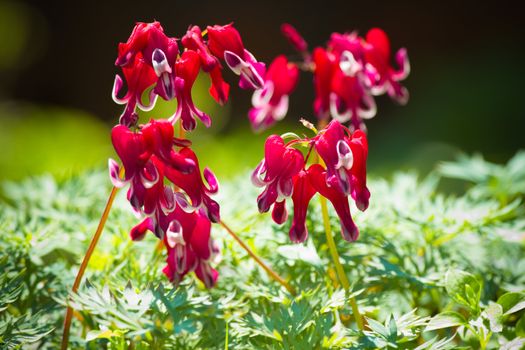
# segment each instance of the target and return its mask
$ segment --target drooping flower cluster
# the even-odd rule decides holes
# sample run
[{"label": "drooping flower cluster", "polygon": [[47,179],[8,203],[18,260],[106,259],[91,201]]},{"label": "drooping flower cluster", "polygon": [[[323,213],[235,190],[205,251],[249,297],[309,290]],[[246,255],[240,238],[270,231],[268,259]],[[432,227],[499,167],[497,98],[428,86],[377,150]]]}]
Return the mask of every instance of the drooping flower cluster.
[{"label": "drooping flower cluster", "polygon": [[363,120],[373,118],[377,112],[374,97],[386,93],[400,104],[405,104],[409,97],[407,89],[399,83],[409,75],[410,67],[406,49],[402,48],[395,53],[395,62],[399,68],[394,68],[391,64],[391,52],[389,40],[385,32],[378,28],[371,29],[364,38],[354,33],[333,33],[326,47],[316,47],[310,54],[305,40],[291,25],[286,24],[282,26],[283,34],[291,44],[302,56],[302,62],[289,63],[284,56],[278,56],[264,75],[264,90],[255,91],[253,97],[253,107],[249,112],[249,118],[255,130],[261,130],[272,125],[286,115],[288,107],[288,97],[297,84],[299,69],[312,72],[315,92],[314,111],[319,120],[327,121],[332,118],[342,123],[348,123],[351,130],[367,130]]},{"label": "drooping flower cluster", "polygon": [[[118,187],[129,185],[127,198],[135,212],[144,219],[132,229],[130,235],[133,240],[141,240],[149,230],[162,240],[167,250],[167,265],[163,271],[170,281],[177,283],[190,271],[194,271],[199,279],[208,287],[214,286],[219,274],[211,265],[219,250],[211,237],[211,224],[220,222],[219,204],[210,197],[218,192],[218,181],[208,167],[201,173],[197,157],[191,149],[189,140],[174,137],[174,125],[178,120],[186,131],[194,130],[197,118],[208,128],[211,124],[211,118],[195,106],[192,99],[192,87],[200,71],[208,74],[211,80],[210,94],[218,103],[223,104],[227,101],[230,87],[222,78],[223,62],[240,77],[239,86],[244,89],[257,89],[263,86],[264,63],[258,62],[244,46],[239,33],[231,24],[223,26],[208,26],[204,32],[197,26],[191,26],[181,40],[166,36],[159,22],[137,24],[127,42],[119,44],[116,65],[122,68],[123,79],[117,74],[113,89],[113,98],[117,103],[126,105],[119,124],[113,128],[111,136],[114,147],[123,165],[123,170],[113,159],[109,161],[110,176],[114,185]],[[143,125],[138,125],[137,107],[143,110],[152,110],[159,95],[164,100],[177,100],[177,110],[167,119],[153,120]],[[185,49],[179,52],[179,41]],[[122,95],[124,84],[128,91]]]},{"label": "drooping flower cluster", "polygon": [[[348,241],[356,241],[359,232],[351,217],[349,202],[349,196],[354,200],[359,210],[364,211],[368,206],[370,194],[366,185],[366,162],[368,150],[367,138],[364,132],[360,130],[352,132],[338,121],[334,119],[312,139],[295,139],[287,143],[279,135],[272,135],[265,142],[265,156],[252,174],[252,181],[256,187],[264,187],[264,191],[257,198],[260,213],[268,212],[272,207],[272,218],[278,224],[282,224],[287,221],[288,215],[286,208],[286,200],[291,198],[293,205],[293,220],[289,234],[291,240],[296,243],[305,241],[308,235],[306,224],[306,217],[309,201],[317,193],[326,198],[331,202],[340,219],[342,237]],[[315,150],[326,166],[314,164],[307,167],[307,159],[293,146],[306,143]]]},{"label": "drooping flower cluster", "polygon": [[[112,131],[112,140],[117,154],[122,161],[124,169],[124,178],[119,177],[121,170],[118,164],[110,158],[109,165],[112,182],[117,188],[129,184],[127,198],[135,212],[144,218],[139,224],[132,228],[130,235],[133,240],[141,240],[148,230],[152,232],[163,241],[168,251],[167,267],[163,270],[170,280],[177,284],[189,271],[196,271],[198,277],[209,287],[214,285],[218,275],[210,264],[216,254],[215,245],[210,235],[211,223],[220,221],[219,206],[210,196],[218,192],[218,181],[209,169],[205,168],[203,174],[208,186],[204,184],[196,155],[191,149],[188,141],[174,137],[173,125],[167,120],[152,120],[147,124],[138,126],[136,131],[129,130],[125,125],[116,125]],[[174,146],[181,148],[176,151]]]},{"label": "drooping flower cluster", "polygon": [[[260,89],[264,83],[262,78],[265,68],[264,63],[258,62],[244,46],[239,32],[230,24],[223,26],[208,26],[204,32],[197,26],[191,26],[180,41],[184,49],[180,53],[178,39],[166,36],[159,22],[137,24],[127,42],[119,44],[116,65],[121,67],[128,91],[122,97],[118,97],[123,89],[124,82],[120,75],[116,76],[113,91],[113,97],[116,103],[125,104],[125,109],[120,118],[120,124],[131,126],[137,122],[136,106],[145,111],[154,107],[158,95],[166,101],[177,99],[177,109],[170,119],[173,123],[180,119],[185,130],[193,130],[196,125],[196,118],[200,119],[207,127],[212,123],[210,117],[195,106],[192,99],[191,90],[200,70],[209,75],[211,82],[210,93],[218,103],[223,104],[228,100],[229,86],[222,77],[223,61],[235,73],[240,76],[239,86],[244,89]],[[144,104],[143,97],[148,91],[148,101]]]}]

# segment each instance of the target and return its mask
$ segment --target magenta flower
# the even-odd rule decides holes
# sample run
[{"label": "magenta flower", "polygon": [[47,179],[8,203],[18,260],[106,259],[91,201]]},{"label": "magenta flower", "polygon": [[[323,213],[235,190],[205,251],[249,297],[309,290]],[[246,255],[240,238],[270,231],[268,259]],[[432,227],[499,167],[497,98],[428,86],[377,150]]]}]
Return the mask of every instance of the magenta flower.
[{"label": "magenta flower", "polygon": [[211,54],[211,53],[203,38],[201,29],[197,26],[193,26],[189,28],[186,34],[182,39],[182,43],[185,47],[198,53],[201,63],[201,68],[210,75],[211,82],[210,93],[217,102],[222,105],[228,100],[230,86],[223,80],[222,73],[222,68],[218,58]]},{"label": "magenta flower", "polygon": [[410,71],[410,66],[406,49],[402,48],[397,51],[395,55],[395,61],[400,68],[396,70],[390,64],[390,54],[391,56],[390,42],[385,32],[378,28],[373,28],[366,34],[365,54],[367,65],[367,70],[372,84],[371,91],[373,95],[380,95],[387,92],[389,96],[399,103],[403,105],[407,103],[409,97],[408,90],[399,83],[409,75]]},{"label": "magenta flower", "polygon": [[326,164],[326,184],[330,187],[336,189],[344,195],[351,195],[360,210],[365,210],[368,206],[369,198],[370,194],[366,186],[366,161],[368,150],[368,146],[365,134],[359,130],[355,131],[352,135],[338,121],[332,121],[319,135],[315,142],[315,149]]},{"label": "magenta flower", "polygon": [[[218,192],[218,181],[209,169],[204,169],[204,177],[210,186],[206,187],[201,177],[197,158],[191,150],[187,141],[175,138],[172,124],[168,120],[152,121],[139,127],[133,132],[123,125],[116,125],[112,131],[112,140],[116,151],[122,161],[125,171],[124,178],[119,177],[120,170],[116,161],[110,160],[110,173],[113,183],[120,187],[129,182],[128,199],[136,212],[143,216],[143,220],[130,230],[130,237],[134,240],[141,240],[149,230],[163,241],[168,250],[167,265],[163,271],[172,283],[178,283],[189,271],[194,271],[207,287],[214,287],[219,273],[209,265],[218,251],[210,237],[211,221],[216,222],[220,221],[219,206],[210,196]],[[182,147],[181,151],[176,151],[174,146]],[[166,183],[165,179],[171,180],[172,185]]]},{"label": "magenta flower", "polygon": [[202,30],[197,26],[191,26],[187,31],[181,41],[185,48],[195,51],[199,55],[201,62],[202,68],[205,72],[209,72],[213,69],[220,64],[217,58],[211,54],[206,44],[203,39]]},{"label": "magenta flower", "polygon": [[142,104],[142,97],[144,92],[154,84],[157,79],[153,68],[146,64],[141,53],[133,56],[126,66],[122,68],[127,87],[127,93],[122,97],[118,97],[124,84],[122,78],[117,74],[115,77],[112,93],[113,100],[118,104],[126,104],[125,110],[120,117],[119,123],[127,126],[135,125],[138,120],[138,116],[135,112],[137,104],[143,111],[151,110],[154,106],[156,100],[156,96],[151,89],[149,96],[149,104]]},{"label": "magenta flower", "polygon": [[164,236],[164,242],[168,252],[167,260],[167,264],[163,271],[170,281],[176,284],[190,271],[194,271],[199,279],[204,283],[207,288],[213,287],[216,283],[218,276],[218,272],[211,267],[210,263],[214,258],[217,252],[211,237],[211,224],[207,217],[198,211],[187,213],[178,208],[171,214],[172,218]]},{"label": "magenta flower", "polygon": [[306,225],[306,218],[308,206],[311,199],[316,193],[316,191],[312,186],[309,177],[308,172],[302,169],[294,178],[294,188],[292,196],[293,204],[294,208],[293,209],[294,212],[292,224],[289,232],[289,236],[292,242],[297,243],[304,242],[308,236],[308,231]]},{"label": "magenta flower", "polygon": [[[351,130],[366,130],[365,120],[374,117],[377,111],[374,96],[386,93],[401,104],[407,103],[408,91],[399,82],[408,76],[410,67],[405,49],[400,49],[395,56],[396,63],[401,68],[395,69],[390,64],[390,44],[387,36],[382,30],[375,28],[368,32],[365,39],[356,32],[344,33],[332,33],[326,47],[316,47],[311,54],[303,37],[290,24],[282,24],[281,29],[282,33],[295,49],[301,53],[302,60],[293,64],[304,71],[312,72],[314,77],[315,100],[313,106],[316,116],[325,123],[332,119],[347,123]],[[270,126],[283,117],[286,111],[285,104],[269,103],[267,80],[272,80],[265,76],[265,85],[263,91],[255,92],[253,102],[255,108],[250,109],[249,118],[256,130]],[[288,85],[294,85],[296,81],[295,75],[281,74],[280,85],[288,78]]]},{"label": "magenta flower", "polygon": [[353,130],[365,129],[362,119],[369,119],[374,117],[377,111],[375,101],[368,91],[365,89],[362,75],[348,76],[338,67],[337,67],[332,78],[332,85],[330,97],[330,111],[332,118],[342,123],[351,122],[351,126]]},{"label": "magenta flower", "polygon": [[327,119],[330,115],[330,97],[332,89],[332,79],[337,65],[335,56],[331,53],[322,48],[317,47],[313,52],[313,60],[315,65],[314,76],[315,99],[314,100],[314,111],[319,120]]},{"label": "magenta flower", "polygon": [[178,54],[178,46],[175,38],[170,38],[165,35],[162,27],[159,22],[147,23],[138,22],[136,25],[130,37],[126,43],[119,43],[119,54],[115,64],[125,68],[139,54],[141,54],[146,64],[153,68],[158,79],[155,89],[155,93],[166,100],[170,100],[174,98],[174,90],[173,83],[174,79],[173,72],[173,67]]},{"label": "magenta flower", "polygon": [[174,184],[185,192],[191,201],[190,205],[195,209],[201,209],[208,217],[211,222],[218,223],[220,220],[219,204],[209,196],[216,194],[219,189],[219,184],[214,174],[209,168],[205,168],[203,172],[204,178],[208,184],[208,187],[204,183],[200,173],[198,160],[194,152],[189,148],[184,148],[180,150],[180,154],[194,162],[196,166],[196,170],[190,173],[184,173],[172,167],[164,167],[165,176]]},{"label": "magenta flower", "polygon": [[314,82],[316,90],[316,97],[314,101],[314,110],[319,119],[325,119],[330,116],[342,123],[351,121],[352,129],[364,129],[363,119],[368,119],[375,116],[376,110],[375,102],[366,87],[364,74],[361,69],[363,64],[356,61],[355,56],[359,57],[359,50],[355,41],[349,35],[333,34],[330,42],[333,46],[329,52],[322,48],[315,48],[313,57],[315,63]]},{"label": "magenta flower", "polygon": [[294,90],[298,80],[299,72],[298,68],[293,64],[289,63],[285,56],[281,55],[276,58],[271,64],[265,75],[265,80],[263,89],[255,90],[252,99],[253,108],[249,112],[249,118],[254,130],[259,131],[264,129],[272,125],[276,122],[284,118],[288,110],[289,98],[289,94]]},{"label": "magenta flower", "polygon": [[358,237],[359,232],[357,227],[354,223],[350,211],[348,197],[335,188],[327,185],[326,178],[326,170],[322,168],[319,164],[313,164],[308,170],[308,178],[311,184],[319,194],[328,199],[332,204],[340,220],[341,226],[341,232],[343,239],[350,242],[355,241]]},{"label": "magenta flower", "polygon": [[200,70],[200,60],[198,54],[193,51],[185,51],[176,63],[176,73],[175,86],[177,101],[177,109],[175,115],[171,118],[171,122],[174,123],[181,117],[183,128],[188,131],[195,129],[196,125],[196,121],[195,117],[199,118],[207,128],[211,125],[211,119],[208,115],[197,108],[194,104],[191,94],[191,90]]},{"label": "magenta flower", "polygon": [[240,76],[239,86],[244,89],[258,89],[263,87],[264,81],[262,77],[264,72],[265,63],[258,62],[250,52],[246,50],[242,42],[239,32],[231,24],[223,26],[207,26],[208,43],[208,47],[212,54],[220,59],[224,59],[226,63],[234,73]]},{"label": "magenta flower", "polygon": [[151,154],[154,154],[166,164],[184,173],[192,173],[196,166],[195,162],[191,159],[183,156],[180,152],[176,152],[173,147],[175,145],[181,147],[186,147],[191,144],[186,140],[179,139],[174,137],[174,129],[172,124],[167,120],[152,120],[147,124],[142,126],[141,129],[147,147]]},{"label": "magenta flower", "polygon": [[[292,195],[294,183],[293,178],[302,168],[304,164],[304,158],[300,151],[285,145],[283,139],[277,135],[272,135],[266,140],[265,147],[265,157],[259,164],[252,175],[252,183],[258,187],[265,187],[264,191],[258,196],[258,208],[261,213],[267,212],[274,203],[283,201]],[[278,224],[284,214],[276,215]],[[278,205],[277,210],[283,211],[282,205]]]},{"label": "magenta flower", "polygon": [[[291,240],[296,243],[305,241],[309,235],[306,225],[306,216],[310,200],[317,193],[326,198],[331,202],[341,221],[341,232],[344,239],[348,241],[353,241],[357,239],[359,232],[351,217],[349,202],[349,196],[355,201],[358,208],[363,211],[367,209],[369,201],[370,194],[366,186],[366,161],[368,148],[365,133],[359,130],[352,133],[338,121],[334,120],[312,139],[303,139],[295,140],[285,144],[280,136],[273,135],[268,138],[265,145],[265,157],[259,164],[252,175],[252,181],[256,187],[265,187],[264,191],[258,196],[258,205],[260,213],[267,212],[273,204],[272,218],[278,224],[283,224],[288,218],[285,205],[285,199],[291,196],[293,203],[293,219],[289,234]],[[326,165],[314,164],[306,169],[306,162],[301,152],[292,147],[301,144],[306,144],[315,149]]]}]

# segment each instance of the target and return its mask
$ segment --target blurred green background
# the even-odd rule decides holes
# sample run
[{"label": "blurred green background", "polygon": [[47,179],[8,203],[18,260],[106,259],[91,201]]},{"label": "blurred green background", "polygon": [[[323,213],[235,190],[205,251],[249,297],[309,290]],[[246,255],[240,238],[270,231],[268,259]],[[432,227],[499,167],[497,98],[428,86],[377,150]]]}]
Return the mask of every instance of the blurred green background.
[{"label": "blurred green background", "polygon": [[[373,26],[383,27],[391,37],[393,50],[403,46],[408,48],[413,72],[405,83],[412,95],[407,107],[397,106],[385,96],[378,98],[378,116],[368,123],[370,148],[369,170],[377,174],[386,174],[394,169],[416,168],[426,171],[439,160],[452,159],[458,151],[481,152],[493,161],[504,161],[525,145],[525,115],[523,105],[524,52],[525,46],[522,12],[518,2],[440,1],[429,2],[343,1],[315,2],[270,0],[262,2],[231,1],[227,2],[209,1],[140,1],[87,2],[0,0],[0,179],[18,179],[30,175],[49,172],[62,178],[89,168],[106,166],[107,158],[113,155],[108,132],[117,120],[122,108],[113,103],[110,96],[114,76],[118,71],[114,65],[117,43],[127,39],[135,21],[160,20],[168,35],[181,37],[190,24],[223,24],[234,21],[248,47],[258,59],[268,62],[279,53],[294,54],[280,34],[279,27],[282,22],[292,23],[301,31],[311,46],[324,45],[331,32],[357,30],[363,34]],[[215,124],[208,131],[201,125],[190,136],[203,164],[209,166],[221,177],[227,177],[247,168],[253,168],[262,156],[262,145],[267,134],[291,129],[300,132],[299,117],[313,120],[311,107],[313,95],[310,75],[302,74],[298,90],[292,95],[290,110],[285,121],[265,134],[252,135],[246,116],[250,103],[251,94],[236,88],[237,77],[228,72],[225,77],[232,85],[231,101],[223,108],[218,107],[207,94],[208,78],[200,78],[193,93],[197,105],[212,115]],[[142,115],[143,119],[169,116],[175,106],[160,102],[154,111]]]}]

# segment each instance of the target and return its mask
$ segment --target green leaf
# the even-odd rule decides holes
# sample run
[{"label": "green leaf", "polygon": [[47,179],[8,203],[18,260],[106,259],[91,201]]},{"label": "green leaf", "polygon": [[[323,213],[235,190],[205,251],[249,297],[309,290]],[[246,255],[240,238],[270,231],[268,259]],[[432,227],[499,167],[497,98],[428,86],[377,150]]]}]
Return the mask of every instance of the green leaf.
[{"label": "green leaf", "polygon": [[429,331],[465,325],[467,322],[463,315],[453,311],[447,311],[439,314],[433,317],[429,322],[424,331]]},{"label": "green leaf", "polygon": [[321,266],[322,262],[315,248],[310,239],[306,245],[292,244],[294,245],[282,245],[277,248],[277,253],[278,253],[285,258],[291,260],[300,260],[312,265],[317,266]]},{"label": "green leaf", "polygon": [[521,350],[525,344],[525,338],[522,338],[518,337],[506,342],[505,342],[502,344],[501,345],[500,350]]},{"label": "green leaf", "polygon": [[518,336],[525,337],[525,315],[522,315],[522,316],[518,321],[516,324],[515,329],[517,337]]},{"label": "green leaf", "polygon": [[471,310],[475,311],[479,310],[479,301],[480,301],[482,285],[479,279],[475,276],[467,272],[455,269],[451,269],[447,271],[445,279],[445,285],[448,295],[455,301],[470,308]]},{"label": "green leaf", "polygon": [[107,330],[92,330],[87,333],[86,337],[86,341],[88,342],[97,339],[109,339],[116,336],[121,336],[123,332],[117,331],[113,331],[109,329],[105,329]]},{"label": "green leaf", "polygon": [[503,295],[498,299],[497,303],[502,307],[504,315],[509,315],[513,313],[517,312],[525,308],[525,293],[510,292]]},{"label": "green leaf", "polygon": [[502,321],[503,311],[502,307],[500,304],[494,303],[491,302],[484,312],[490,324],[490,330],[495,333],[500,333],[503,329],[503,319]]}]

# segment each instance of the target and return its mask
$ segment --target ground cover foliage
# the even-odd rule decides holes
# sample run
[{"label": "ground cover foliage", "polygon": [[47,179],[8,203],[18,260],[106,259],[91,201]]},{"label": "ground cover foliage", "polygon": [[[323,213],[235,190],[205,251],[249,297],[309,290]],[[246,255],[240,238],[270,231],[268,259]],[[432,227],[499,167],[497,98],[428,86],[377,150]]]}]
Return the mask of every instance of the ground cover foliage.
[{"label": "ground cover foliage", "polygon": [[[69,348],[80,349],[315,349],[324,348],[369,349],[383,348],[398,349],[522,349],[525,344],[525,206],[525,152],[519,152],[505,165],[490,164],[480,156],[460,156],[456,162],[438,164],[434,172],[420,177],[414,172],[397,173],[386,179],[372,177],[369,185],[372,195],[369,210],[354,215],[361,232],[358,242],[350,243],[335,237],[345,270],[352,284],[352,295],[347,295],[338,283],[326,243],[318,199],[312,201],[307,220],[310,235],[305,245],[290,244],[287,234],[289,227],[273,225],[270,216],[258,214],[256,204],[257,190],[251,185],[248,172],[222,184],[220,198],[222,218],[261,256],[298,290],[296,298],[268,277],[217,224],[212,232],[221,246],[220,277],[217,287],[207,291],[193,276],[186,278],[179,287],[172,286],[161,272],[165,258],[152,235],[140,242],[132,242],[127,235],[136,220],[121,192],[110,215],[105,231],[88,268],[87,279],[70,299],[75,311]],[[47,175],[3,185],[0,209],[0,349],[54,349],[59,346],[67,297],[79,264],[97,224],[110,188],[107,172],[97,171],[58,181]],[[348,300],[354,295],[367,321],[363,332],[356,327]],[[332,227],[337,232],[339,225],[335,212],[331,212]],[[450,183],[461,191],[443,191]]]}]

